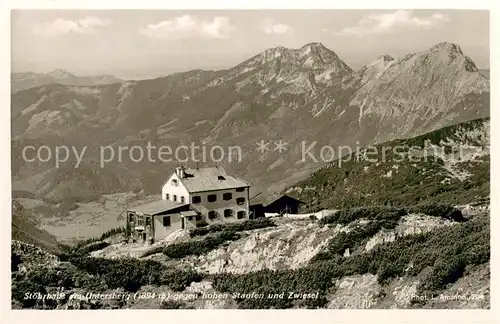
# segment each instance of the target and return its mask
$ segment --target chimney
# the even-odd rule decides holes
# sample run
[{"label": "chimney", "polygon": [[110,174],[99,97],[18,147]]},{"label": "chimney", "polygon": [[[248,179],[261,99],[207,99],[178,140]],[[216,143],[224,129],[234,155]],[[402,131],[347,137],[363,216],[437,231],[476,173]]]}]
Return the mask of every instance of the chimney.
[{"label": "chimney", "polygon": [[181,166],[176,168],[176,175],[180,178],[184,178],[185,176],[185,172],[184,172],[185,170],[183,166]]}]

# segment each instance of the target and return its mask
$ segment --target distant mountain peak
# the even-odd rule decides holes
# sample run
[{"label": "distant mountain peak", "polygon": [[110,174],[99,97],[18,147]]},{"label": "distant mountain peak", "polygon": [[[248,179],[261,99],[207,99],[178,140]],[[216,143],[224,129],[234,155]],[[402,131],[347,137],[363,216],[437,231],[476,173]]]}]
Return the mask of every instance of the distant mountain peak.
[{"label": "distant mountain peak", "polygon": [[47,75],[55,78],[73,78],[76,76],[71,73],[65,70],[61,69],[57,69],[49,73],[47,73]]},{"label": "distant mountain peak", "polygon": [[302,46],[301,49],[307,48],[316,49],[324,49],[329,50],[328,48],[324,46],[321,42],[311,42]]},{"label": "distant mountain peak", "polygon": [[335,52],[329,49],[319,42],[312,42],[306,44],[299,48],[289,48],[282,46],[273,47],[257,55],[259,59],[260,63],[267,63],[277,59],[282,60],[286,60],[293,63],[293,65],[299,66],[316,70],[328,69],[341,74],[353,72],[351,68],[341,60]]},{"label": "distant mountain peak", "polygon": [[457,44],[449,42],[441,42],[436,44],[429,49],[430,52],[438,52],[442,51],[451,52],[451,53],[463,55],[463,52],[460,46]]},{"label": "distant mountain peak", "polygon": [[477,67],[470,57],[466,56],[459,45],[454,43],[448,42],[440,42],[431,47],[427,52],[433,55],[436,55],[443,58],[446,57],[450,59],[450,62],[454,62],[462,66],[468,72],[477,72],[479,71]]},{"label": "distant mountain peak", "polygon": [[377,57],[378,62],[379,61],[382,61],[386,63],[394,60],[394,58],[392,56],[384,54],[385,55],[381,55]]}]

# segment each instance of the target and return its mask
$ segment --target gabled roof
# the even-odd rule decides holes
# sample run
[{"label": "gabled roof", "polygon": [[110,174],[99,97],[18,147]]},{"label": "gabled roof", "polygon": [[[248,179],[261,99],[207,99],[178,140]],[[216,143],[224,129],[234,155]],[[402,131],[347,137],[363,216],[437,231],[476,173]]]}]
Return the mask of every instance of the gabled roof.
[{"label": "gabled roof", "polygon": [[229,175],[226,172],[222,167],[208,167],[210,168],[188,169],[184,169],[185,177],[180,179],[186,188],[190,193],[207,191],[229,189],[244,187],[248,187],[250,185],[242,180]]},{"label": "gabled roof", "polygon": [[174,202],[167,200],[158,200],[149,203],[129,208],[127,210],[148,215],[153,215],[165,212],[184,206],[189,204],[183,204]]},{"label": "gabled roof", "polygon": [[300,204],[304,204],[305,203],[293,197],[289,196],[285,194],[275,193],[271,195],[267,195],[267,196],[262,193],[260,193],[250,199],[250,205],[255,205],[262,204],[263,206],[267,206],[275,202],[280,199],[284,198],[285,197],[289,199],[294,200],[298,203]]}]

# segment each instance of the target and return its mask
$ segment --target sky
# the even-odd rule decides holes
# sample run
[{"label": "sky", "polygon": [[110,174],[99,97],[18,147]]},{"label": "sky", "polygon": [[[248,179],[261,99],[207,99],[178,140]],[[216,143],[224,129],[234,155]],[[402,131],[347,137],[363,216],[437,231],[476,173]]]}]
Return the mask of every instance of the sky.
[{"label": "sky", "polygon": [[279,46],[298,48],[310,42],[320,42],[332,50],[354,70],[384,54],[399,57],[409,53],[422,51],[439,42],[446,41],[458,44],[480,69],[489,68],[489,12],[476,10],[261,10],[209,10],[189,11],[167,10],[13,10],[11,18],[11,52],[12,72],[23,72],[30,71],[42,73],[58,69],[63,69],[78,75],[110,74],[124,79],[152,78],[174,72],[192,69],[221,69],[233,66],[268,48]]}]

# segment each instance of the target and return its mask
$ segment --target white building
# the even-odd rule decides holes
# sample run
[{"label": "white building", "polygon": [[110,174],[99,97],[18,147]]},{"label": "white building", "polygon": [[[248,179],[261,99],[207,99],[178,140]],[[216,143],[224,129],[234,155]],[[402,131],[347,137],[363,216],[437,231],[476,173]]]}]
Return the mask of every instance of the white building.
[{"label": "white building", "polygon": [[249,216],[249,185],[244,181],[228,175],[223,168],[219,167],[192,169],[185,169],[179,166],[162,186],[162,200],[129,209],[127,213],[127,232],[130,238],[142,241],[154,241],[159,240],[176,230],[194,228],[203,221],[209,224],[246,220]]}]

